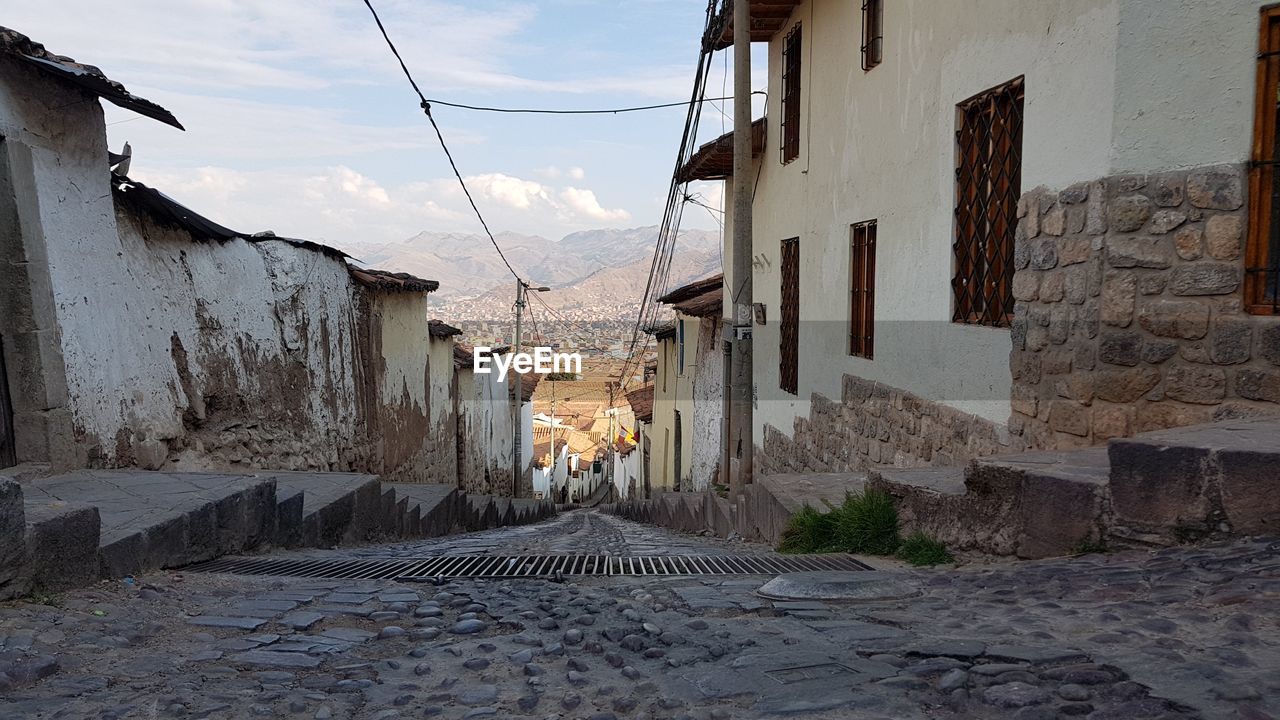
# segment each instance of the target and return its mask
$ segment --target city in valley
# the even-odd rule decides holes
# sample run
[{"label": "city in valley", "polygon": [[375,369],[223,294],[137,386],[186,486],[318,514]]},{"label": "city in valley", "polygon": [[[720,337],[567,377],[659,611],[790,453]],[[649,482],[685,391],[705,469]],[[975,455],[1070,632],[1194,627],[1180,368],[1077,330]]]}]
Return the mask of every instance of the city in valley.
[{"label": "city in valley", "polygon": [[520,3],[258,0],[170,5],[68,1],[17,4],[0,17],[0,719],[11,720],[538,718],[572,720],[1064,720],[1280,720],[1280,62],[1280,6],[1258,0],[744,0]]}]

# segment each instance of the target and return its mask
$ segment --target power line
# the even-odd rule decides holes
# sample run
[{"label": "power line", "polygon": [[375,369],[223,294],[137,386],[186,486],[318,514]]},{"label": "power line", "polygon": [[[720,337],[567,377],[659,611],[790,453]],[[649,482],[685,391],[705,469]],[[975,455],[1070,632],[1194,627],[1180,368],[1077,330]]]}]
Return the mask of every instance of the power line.
[{"label": "power line", "polygon": [[431,105],[420,89],[388,34],[370,0],[364,0],[389,48],[397,60],[404,74],[420,100],[421,107],[431,124],[453,171],[470,205],[503,263],[517,280],[523,282],[522,278],[514,269],[507,259],[474,200],[447,146],[440,129],[431,112]]},{"label": "power line", "polygon": [[[618,108],[602,109],[553,109],[507,108],[480,106],[451,102],[435,99],[425,99],[424,101],[432,104],[476,111],[516,114],[543,114],[566,115],[607,114],[617,114],[686,106],[696,103],[732,100],[732,96],[712,98],[703,98],[694,100]],[[764,91],[755,91],[751,94],[764,94]]]}]

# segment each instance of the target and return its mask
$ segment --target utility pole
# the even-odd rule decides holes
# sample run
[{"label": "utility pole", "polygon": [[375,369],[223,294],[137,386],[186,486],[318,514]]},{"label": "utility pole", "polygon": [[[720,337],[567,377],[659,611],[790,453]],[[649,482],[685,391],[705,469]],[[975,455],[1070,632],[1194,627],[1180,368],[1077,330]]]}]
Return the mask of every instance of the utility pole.
[{"label": "utility pole", "polygon": [[[512,416],[513,459],[512,463],[513,471],[511,494],[513,498],[519,497],[521,470],[520,448],[522,376],[516,373],[508,373],[508,383],[512,382],[511,377],[515,378],[511,396]],[[523,280],[517,279],[517,289],[515,305],[516,314],[513,343],[511,350],[513,356],[521,352],[522,336],[522,317],[526,302],[526,284]]]},{"label": "utility pole", "polygon": [[[514,373],[515,384],[512,388],[511,404],[512,408],[513,468],[512,489],[511,498],[519,497],[519,491],[522,474],[521,449],[521,423],[523,382],[521,373]],[[511,350],[514,356],[522,351],[522,316],[527,303],[527,291],[532,289],[538,292],[548,292],[550,287],[533,287],[521,279],[517,279],[517,289],[515,306],[516,316],[513,342]],[[508,382],[511,383],[512,374],[508,373]]]},{"label": "utility pole", "polygon": [[753,400],[752,343],[751,335],[753,315],[752,284],[752,139],[750,0],[733,0],[734,102],[733,165],[733,232],[731,287],[725,289],[731,298],[733,335],[731,351],[730,442],[729,448],[731,493],[734,498],[753,478]]}]

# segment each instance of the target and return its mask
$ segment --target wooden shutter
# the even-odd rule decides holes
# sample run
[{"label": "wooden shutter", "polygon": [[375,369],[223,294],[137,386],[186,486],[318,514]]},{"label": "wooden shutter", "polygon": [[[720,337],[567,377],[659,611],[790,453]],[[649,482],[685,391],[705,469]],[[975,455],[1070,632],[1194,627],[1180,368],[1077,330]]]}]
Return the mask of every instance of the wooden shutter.
[{"label": "wooden shutter", "polygon": [[782,79],[783,91],[783,104],[781,162],[786,164],[798,157],[800,146],[801,84],[801,66],[802,44],[801,25],[796,23],[786,37],[783,49],[783,75]]},{"label": "wooden shutter", "polygon": [[849,353],[854,356],[872,359],[874,346],[874,308],[875,256],[877,221],[872,220],[852,225],[851,230],[850,261],[850,334]]},{"label": "wooden shutter", "polygon": [[798,340],[799,318],[799,238],[791,238],[781,242],[781,306],[780,337],[780,388],[790,393],[798,394]]},{"label": "wooden shutter", "polygon": [[1010,326],[1014,307],[1012,293],[1014,238],[1018,200],[1021,194],[1021,160],[1023,125],[1024,78],[1018,78],[968,100],[958,106],[957,203],[955,213],[954,269],[953,286],[955,322],[1002,327]]},{"label": "wooden shutter", "polygon": [[1249,181],[1249,229],[1246,249],[1245,302],[1249,313],[1280,315],[1280,175],[1275,171],[1278,161],[1276,136],[1280,121],[1277,116],[1280,111],[1280,5],[1262,8],[1256,82],[1255,114],[1252,159]]}]

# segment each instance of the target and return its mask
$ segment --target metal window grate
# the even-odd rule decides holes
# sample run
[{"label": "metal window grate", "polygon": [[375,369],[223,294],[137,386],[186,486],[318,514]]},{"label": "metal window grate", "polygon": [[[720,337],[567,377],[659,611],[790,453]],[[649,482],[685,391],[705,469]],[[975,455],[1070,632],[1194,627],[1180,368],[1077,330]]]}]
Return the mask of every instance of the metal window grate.
[{"label": "metal window grate", "polygon": [[851,294],[850,317],[850,338],[849,351],[851,355],[868,359],[873,359],[874,341],[875,255],[877,228],[877,220],[871,220],[851,226],[850,265],[850,288]]},{"label": "metal window grate", "polygon": [[801,58],[802,44],[801,25],[797,22],[786,36],[783,47],[782,106],[782,131],[781,162],[785,165],[798,157],[800,146],[801,82]]},{"label": "metal window grate", "polygon": [[1275,172],[1280,159],[1277,155],[1277,133],[1280,128],[1280,107],[1275,100],[1280,92],[1280,7],[1272,5],[1262,8],[1256,88],[1253,154],[1249,179],[1249,228],[1245,259],[1245,304],[1250,313],[1280,315],[1280,173]]},{"label": "metal window grate", "polygon": [[1014,238],[1017,220],[1017,206],[1021,190],[1021,161],[1023,126],[1024,80],[1020,77],[958,105],[957,203],[955,213],[955,274],[953,278],[954,308],[953,321],[960,323],[1007,327],[1011,322],[1014,305],[1012,293]]},{"label": "metal window grate", "polygon": [[227,557],[187,567],[190,572],[241,575],[341,579],[432,580],[438,578],[535,578],[613,575],[622,576],[761,575],[821,571],[859,571],[871,569],[851,556],[839,554],[820,555],[664,556],[611,556],[590,554],[513,556],[459,555],[422,558],[346,560],[329,560],[317,558],[255,558]]},{"label": "metal window grate", "polygon": [[793,394],[798,394],[798,366],[799,294],[799,237],[783,240],[781,244],[781,299],[779,332],[780,336],[780,389]]},{"label": "metal window grate", "polygon": [[883,0],[864,0],[862,6],[863,33],[860,51],[863,71],[868,71],[880,64],[883,58]]}]

